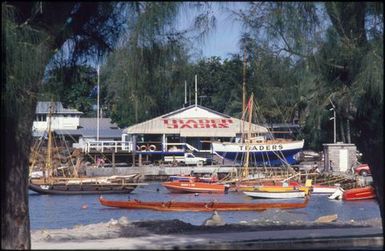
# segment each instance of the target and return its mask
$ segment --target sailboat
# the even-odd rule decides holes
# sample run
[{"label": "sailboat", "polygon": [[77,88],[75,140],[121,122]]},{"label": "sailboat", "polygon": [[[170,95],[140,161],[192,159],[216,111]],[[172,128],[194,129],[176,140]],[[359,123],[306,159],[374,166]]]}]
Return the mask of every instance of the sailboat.
[{"label": "sailboat", "polygon": [[249,117],[248,137],[244,140],[242,139],[238,142],[223,142],[215,141],[211,143],[213,152],[226,159],[238,162],[246,161],[245,163],[251,162],[263,166],[274,166],[289,165],[297,163],[296,154],[302,151],[304,144],[304,140],[277,139],[273,139],[270,132],[259,135],[251,132],[251,120],[253,104],[253,94],[249,100],[245,113],[248,109]]},{"label": "sailboat", "polygon": [[[40,194],[72,195],[89,194],[106,194],[129,193],[133,191],[138,185],[144,185],[138,182],[141,177],[141,174],[135,174],[122,176],[94,177],[78,177],[76,166],[73,169],[73,173],[75,177],[66,177],[65,172],[62,172],[63,177],[58,175],[58,169],[64,170],[64,167],[54,167],[52,163],[52,132],[51,128],[53,108],[53,102],[51,102],[48,117],[48,129],[47,136],[48,140],[47,147],[47,156],[41,177],[36,178],[32,175],[30,175],[29,182],[29,189]],[[30,174],[32,174],[34,162],[33,160],[30,169]]]},{"label": "sailboat", "polygon": [[[274,180],[273,184],[269,181],[263,179],[258,181],[249,175],[249,162],[258,162],[258,160],[264,160],[259,162],[265,166],[269,160],[268,166],[277,161],[282,165],[290,166],[290,157],[288,162],[288,156],[282,153],[283,146],[281,147],[274,147],[277,142],[272,140],[268,141],[266,140],[262,142],[258,141],[258,138],[252,137],[251,124],[253,105],[253,94],[252,94],[244,111],[243,120],[247,111],[248,113],[248,130],[246,136],[242,141],[237,143],[225,142],[213,142],[212,145],[214,151],[218,153],[229,153],[230,149],[238,149],[238,153],[241,157],[240,161],[243,161],[243,165],[239,176],[234,180],[236,189],[242,191],[246,194],[253,197],[258,196],[256,197],[262,196],[266,198],[280,198],[301,197],[309,193],[309,188],[308,188],[297,183],[292,185],[293,181],[289,182],[293,178],[299,174],[297,174],[283,180]],[[298,145],[298,151],[302,150],[303,145],[303,141],[296,142]],[[260,150],[260,146],[268,150],[266,151]],[[229,148],[225,150],[218,150],[222,148]],[[284,145],[285,141],[280,143]]]}]

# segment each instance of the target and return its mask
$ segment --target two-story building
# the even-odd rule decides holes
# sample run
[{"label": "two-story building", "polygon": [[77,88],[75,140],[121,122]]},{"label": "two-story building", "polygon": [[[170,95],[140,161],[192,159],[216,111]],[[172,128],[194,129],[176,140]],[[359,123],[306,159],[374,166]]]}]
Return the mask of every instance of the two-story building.
[{"label": "two-story building", "polygon": [[32,132],[34,137],[39,137],[43,135],[43,133],[47,131],[48,127],[50,110],[51,112],[51,130],[55,131],[56,130],[74,130],[78,129],[80,117],[83,113],[75,109],[64,108],[61,102],[38,102],[36,107],[35,118],[33,122]]}]

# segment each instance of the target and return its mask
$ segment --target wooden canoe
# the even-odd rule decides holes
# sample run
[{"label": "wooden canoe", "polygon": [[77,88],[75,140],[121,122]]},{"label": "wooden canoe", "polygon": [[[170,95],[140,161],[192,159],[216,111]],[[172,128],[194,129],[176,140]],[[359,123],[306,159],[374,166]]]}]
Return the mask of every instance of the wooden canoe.
[{"label": "wooden canoe", "polygon": [[342,199],[345,200],[349,201],[351,200],[355,200],[372,199],[376,197],[375,191],[373,187],[371,186],[365,186],[367,187],[355,188],[343,191],[343,194]]},{"label": "wooden canoe", "polygon": [[192,211],[196,212],[219,211],[263,211],[267,209],[273,208],[288,209],[303,208],[307,206],[308,200],[306,196],[304,202],[300,203],[238,203],[210,202],[177,202],[173,201],[163,202],[146,202],[138,200],[118,201],[113,201],[107,200],[100,196],[99,201],[103,206],[123,208],[132,209],[147,209],[161,211]]},{"label": "wooden canoe", "polygon": [[177,181],[168,181],[170,182],[165,182],[161,183],[163,186],[167,188],[170,192],[179,193],[223,193],[225,192],[227,187],[223,184],[213,183],[201,182],[197,182],[189,181],[191,182]]}]

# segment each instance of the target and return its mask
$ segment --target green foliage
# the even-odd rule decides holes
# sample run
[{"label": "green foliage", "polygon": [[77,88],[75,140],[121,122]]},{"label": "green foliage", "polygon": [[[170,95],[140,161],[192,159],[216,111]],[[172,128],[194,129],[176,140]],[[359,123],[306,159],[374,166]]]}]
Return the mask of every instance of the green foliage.
[{"label": "green foliage", "polygon": [[[96,97],[97,93],[94,89],[97,84],[97,74],[94,68],[89,66],[62,66],[50,70],[48,74],[48,79],[46,80],[41,92],[39,100],[45,100],[49,101],[51,97],[62,102],[64,106],[77,109],[85,114],[85,116],[95,116],[95,113],[92,108],[95,103],[96,105]],[[105,95],[103,89],[100,92],[101,100]]]}]

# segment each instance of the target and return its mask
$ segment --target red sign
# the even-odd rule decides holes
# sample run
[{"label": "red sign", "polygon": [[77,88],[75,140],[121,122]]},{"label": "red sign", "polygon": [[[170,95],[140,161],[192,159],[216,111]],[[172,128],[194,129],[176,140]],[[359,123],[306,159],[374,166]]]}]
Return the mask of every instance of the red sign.
[{"label": "red sign", "polygon": [[230,119],[164,119],[164,125],[168,128],[172,129],[181,128],[179,129],[188,128],[192,128],[190,129],[197,128],[229,128],[229,125],[233,123],[234,122]]}]

